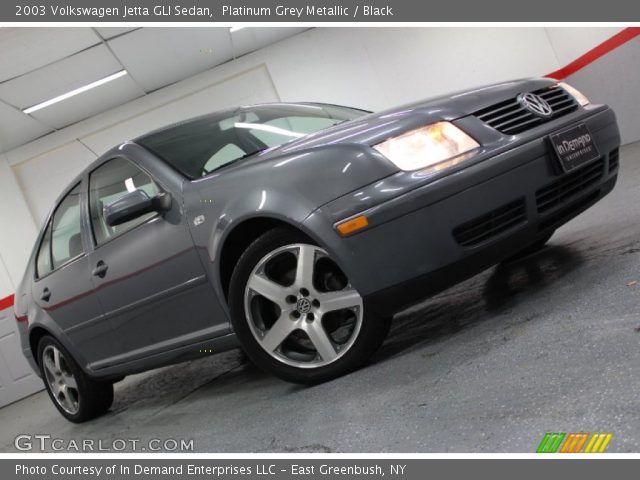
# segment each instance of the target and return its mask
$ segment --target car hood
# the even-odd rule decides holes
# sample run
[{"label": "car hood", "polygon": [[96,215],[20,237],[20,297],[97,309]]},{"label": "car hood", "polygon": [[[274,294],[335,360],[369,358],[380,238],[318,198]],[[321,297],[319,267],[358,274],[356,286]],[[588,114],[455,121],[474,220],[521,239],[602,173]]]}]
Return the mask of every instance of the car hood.
[{"label": "car hood", "polygon": [[538,78],[510,81],[453,93],[413,103],[367,115],[306,136],[276,147],[268,149],[258,155],[259,161],[269,157],[294,153],[318,147],[345,143],[367,145],[374,145],[394,136],[420,126],[444,120],[451,121],[471,114],[483,108],[508,99],[516,97],[519,93],[533,91],[556,84],[555,80]]}]

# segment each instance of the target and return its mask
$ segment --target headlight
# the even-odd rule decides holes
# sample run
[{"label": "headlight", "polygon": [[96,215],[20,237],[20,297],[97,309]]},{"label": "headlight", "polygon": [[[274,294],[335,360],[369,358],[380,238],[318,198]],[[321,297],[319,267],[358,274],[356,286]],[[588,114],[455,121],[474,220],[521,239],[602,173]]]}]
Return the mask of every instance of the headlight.
[{"label": "headlight", "polygon": [[566,91],[582,106],[584,106],[590,103],[589,99],[583,94],[578,90],[570,85],[564,82],[559,82],[558,85],[562,87]]},{"label": "headlight", "polygon": [[429,168],[440,170],[454,165],[467,158],[467,153],[479,147],[478,143],[467,134],[451,123],[443,121],[416,129],[382,142],[374,147],[377,150],[402,170],[411,171]]}]

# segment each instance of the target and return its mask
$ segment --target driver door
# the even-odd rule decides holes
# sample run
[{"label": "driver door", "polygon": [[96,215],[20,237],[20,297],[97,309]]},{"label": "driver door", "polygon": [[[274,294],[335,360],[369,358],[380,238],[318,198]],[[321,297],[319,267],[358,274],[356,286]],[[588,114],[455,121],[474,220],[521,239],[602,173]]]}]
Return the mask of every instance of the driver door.
[{"label": "driver door", "polygon": [[93,366],[100,368],[134,360],[221,334],[223,326],[212,317],[217,308],[214,303],[216,298],[194,246],[184,217],[181,211],[180,199],[173,197],[170,209],[163,213],[150,212],[117,226],[109,226],[105,218],[105,207],[128,193],[140,189],[153,198],[163,190],[150,175],[128,159],[120,157],[109,160],[89,174],[89,203],[90,225],[94,246],[89,258],[93,284],[105,314],[112,324],[115,335],[123,345],[124,353]]}]

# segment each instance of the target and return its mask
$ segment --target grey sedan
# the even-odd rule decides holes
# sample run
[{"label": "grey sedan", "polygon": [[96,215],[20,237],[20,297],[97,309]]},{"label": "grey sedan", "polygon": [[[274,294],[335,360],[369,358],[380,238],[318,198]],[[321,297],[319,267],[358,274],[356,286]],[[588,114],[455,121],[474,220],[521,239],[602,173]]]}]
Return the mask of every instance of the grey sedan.
[{"label": "grey sedan", "polygon": [[241,346],[254,363],[288,381],[303,383],[323,382],[361,367],[383,342],[393,313],[499,262],[540,249],[556,229],[611,192],[617,178],[619,134],[614,113],[605,105],[595,105],[571,86],[548,79],[527,79],[483,87],[373,114],[353,108],[313,103],[284,103],[241,107],[181,122],[116,146],[83,171],[59,197],[42,227],[15,300],[24,354],[43,378],[50,397],[63,416],[77,423],[104,413],[113,401],[113,383],[130,374]]}]

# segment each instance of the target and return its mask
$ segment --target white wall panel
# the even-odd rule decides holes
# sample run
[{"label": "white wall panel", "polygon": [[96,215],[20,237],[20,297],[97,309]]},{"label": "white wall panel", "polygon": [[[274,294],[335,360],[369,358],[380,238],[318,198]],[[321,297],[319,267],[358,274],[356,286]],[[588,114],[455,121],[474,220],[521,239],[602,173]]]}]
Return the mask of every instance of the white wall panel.
[{"label": "white wall panel", "polygon": [[62,146],[43,155],[27,160],[14,167],[15,174],[37,225],[41,225],[46,215],[53,205],[54,200],[59,196],[62,191],[78,173],[96,158],[88,149],[77,141]]},{"label": "white wall panel", "polygon": [[543,29],[483,28],[411,28],[367,31],[361,39],[381,87],[388,94],[389,106],[414,101],[421,98],[444,94],[454,91],[516,78],[540,76],[556,66],[556,60]]},{"label": "white wall panel", "polygon": [[640,141],[640,76],[640,36],[624,44],[568,78],[568,82],[585,93],[590,100],[595,103],[607,103],[613,108],[617,116],[623,144]]},{"label": "white wall panel", "polygon": [[33,371],[27,362],[22,353],[17,331],[17,327],[12,308],[0,311],[0,408],[6,405],[43,389],[43,382]]},{"label": "white wall panel", "polygon": [[473,86],[516,78],[542,75],[557,68],[558,64],[543,28],[359,28],[353,29],[327,28],[311,30],[256,53],[264,56],[277,88],[283,100],[292,101],[308,99],[338,103],[377,110]]},{"label": "white wall panel", "polygon": [[21,144],[29,139],[44,135],[52,131],[51,128],[28,116],[23,114],[20,110],[5,104],[0,101],[0,147],[8,149]]},{"label": "white wall panel", "polygon": [[568,64],[620,31],[622,27],[551,27],[546,29],[551,44],[555,52],[561,66]]},{"label": "white wall panel", "polygon": [[[32,247],[32,243],[36,230],[29,211],[15,177],[4,156],[0,156],[0,300],[13,294],[23,275],[26,263]],[[24,397],[42,389],[43,383],[34,373],[22,355],[13,307],[0,310],[0,407]]]},{"label": "white wall panel", "polygon": [[0,255],[0,300],[14,293],[15,289],[15,286],[8,273],[6,269],[2,255]]},{"label": "white wall panel", "polygon": [[[0,156],[0,251],[3,266],[14,287],[19,283],[22,278],[27,260],[31,252],[32,243],[36,235],[36,230],[32,215],[25,201],[24,193],[20,189],[13,172],[6,161],[6,157]],[[7,296],[0,294],[0,298]]]},{"label": "white wall panel", "polygon": [[277,89],[283,101],[315,101],[348,105],[365,108],[370,107],[375,108],[388,104],[387,93],[383,90],[364,45],[364,37],[376,35],[373,31],[368,33],[366,29],[350,29],[335,28],[308,31],[283,41],[278,44],[246,56],[242,60],[257,58],[265,60]]}]

